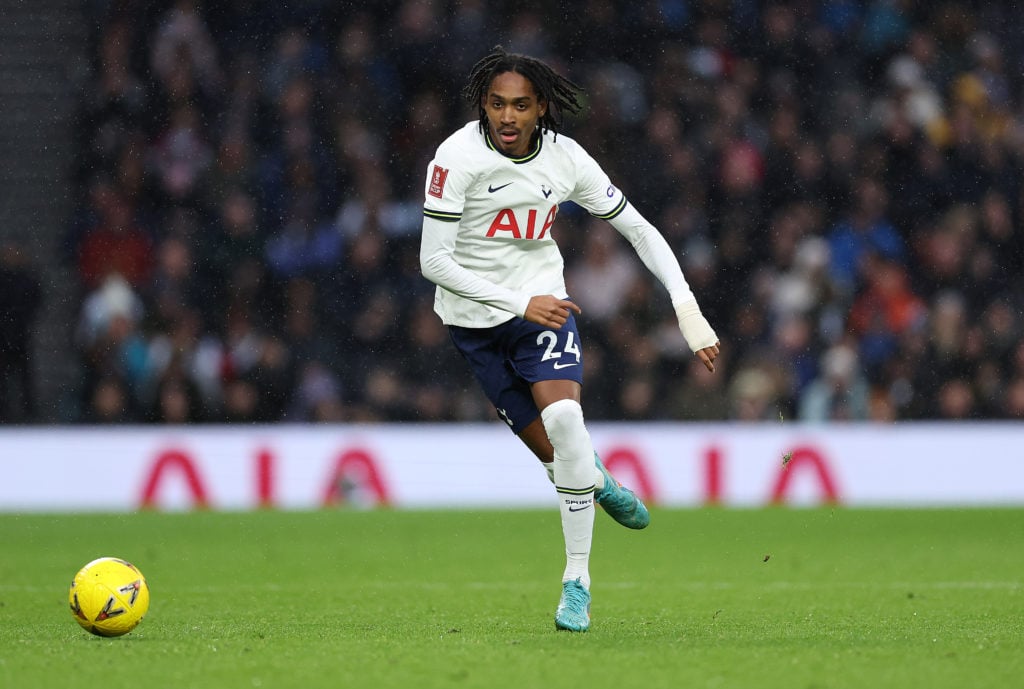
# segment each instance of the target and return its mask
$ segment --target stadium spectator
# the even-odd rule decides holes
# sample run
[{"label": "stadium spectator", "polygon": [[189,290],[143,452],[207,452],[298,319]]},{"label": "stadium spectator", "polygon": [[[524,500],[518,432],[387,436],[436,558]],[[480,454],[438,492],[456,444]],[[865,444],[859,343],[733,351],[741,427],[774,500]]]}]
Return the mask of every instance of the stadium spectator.
[{"label": "stadium spectator", "polygon": [[86,423],[95,424],[123,424],[137,422],[138,418],[129,392],[123,382],[118,377],[104,377],[97,381],[91,388],[83,419]]},{"label": "stadium spectator", "polygon": [[1004,418],[1013,419],[1024,419],[1024,376],[1018,376],[1007,385],[1000,416]]},{"label": "stadium spectator", "polygon": [[635,258],[626,252],[613,231],[606,223],[596,219],[592,219],[587,222],[582,256],[566,274],[567,287],[588,317],[607,327],[620,315],[631,284],[635,282],[640,267]]},{"label": "stadium spectator", "polygon": [[114,189],[108,189],[96,197],[98,222],[84,234],[77,249],[77,257],[80,280],[86,288],[94,288],[102,284],[110,275],[116,275],[125,280],[136,289],[143,287],[150,278],[153,263],[152,242],[149,236],[136,222],[135,211],[128,197]]},{"label": "stadium spectator", "polygon": [[849,214],[829,230],[828,236],[831,260],[831,275],[834,282],[845,295],[852,295],[862,286],[871,262],[878,257],[902,263],[905,257],[905,243],[889,220],[887,214],[889,201],[888,194],[878,180],[870,177],[863,177],[856,182],[853,192],[854,196]]},{"label": "stadium spectator", "polygon": [[822,357],[821,374],[806,387],[799,400],[799,419],[810,421],[860,421],[867,420],[869,415],[869,387],[859,369],[857,353],[853,347],[845,344],[838,344],[827,350]]},{"label": "stadium spectator", "polygon": [[731,380],[728,389],[731,406],[729,418],[738,421],[753,422],[781,420],[783,416],[778,399],[779,394],[772,376],[759,366],[753,365],[741,369]]},{"label": "stadium spectator", "polygon": [[146,420],[155,423],[174,425],[192,424],[202,421],[201,399],[195,386],[183,375],[167,375],[160,380],[156,387],[153,401],[148,413]]},{"label": "stadium spectator", "polygon": [[[100,287],[87,295],[82,308],[75,335],[84,366],[83,400],[91,400],[92,411],[104,419],[135,414],[134,396],[140,392],[147,376],[148,348],[140,329],[145,310],[142,300],[125,279],[116,274],[111,274]],[[114,405],[114,397],[127,398]]]},{"label": "stadium spectator", "polygon": [[314,359],[304,362],[301,366],[297,377],[295,393],[292,397],[286,416],[287,420],[297,422],[340,422],[347,419],[347,410],[343,399],[340,383],[335,375],[322,363]]}]

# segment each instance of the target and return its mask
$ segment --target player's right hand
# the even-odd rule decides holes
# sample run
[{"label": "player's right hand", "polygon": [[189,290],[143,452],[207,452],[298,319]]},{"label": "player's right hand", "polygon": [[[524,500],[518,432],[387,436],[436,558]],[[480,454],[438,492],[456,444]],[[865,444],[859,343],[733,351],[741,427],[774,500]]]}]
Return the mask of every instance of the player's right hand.
[{"label": "player's right hand", "polygon": [[546,327],[561,328],[567,321],[571,312],[578,315],[582,313],[581,307],[571,301],[558,298],[552,295],[538,295],[531,297],[523,317],[526,320]]}]

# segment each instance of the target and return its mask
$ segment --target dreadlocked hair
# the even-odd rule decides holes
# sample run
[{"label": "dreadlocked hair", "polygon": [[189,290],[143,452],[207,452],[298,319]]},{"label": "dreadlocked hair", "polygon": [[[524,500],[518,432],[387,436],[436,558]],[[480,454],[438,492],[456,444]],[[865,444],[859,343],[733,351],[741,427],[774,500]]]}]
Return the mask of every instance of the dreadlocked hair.
[{"label": "dreadlocked hair", "polygon": [[546,112],[538,121],[543,132],[551,131],[557,134],[561,130],[564,113],[577,114],[583,109],[578,97],[582,89],[572,81],[560,75],[544,62],[528,56],[506,52],[500,44],[472,67],[468,80],[462,91],[462,95],[468,102],[477,106],[481,133],[487,130],[487,114],[481,102],[495,76],[508,72],[518,73],[531,82],[540,100],[548,102]]}]

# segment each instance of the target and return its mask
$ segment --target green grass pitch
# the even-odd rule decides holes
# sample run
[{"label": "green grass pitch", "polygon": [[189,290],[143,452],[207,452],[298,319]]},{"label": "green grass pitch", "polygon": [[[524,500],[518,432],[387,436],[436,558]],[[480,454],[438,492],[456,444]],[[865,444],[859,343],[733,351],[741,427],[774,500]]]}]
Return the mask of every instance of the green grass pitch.
[{"label": "green grass pitch", "polygon": [[[646,532],[629,532],[599,513],[594,535],[592,629],[586,634],[557,633],[552,624],[563,560],[558,511],[351,511],[95,515],[0,515],[0,687],[178,688],[325,687],[570,687],[665,688],[1024,687],[1024,510],[854,510],[850,509],[656,510]],[[67,608],[67,586],[81,564],[104,554],[130,559],[145,573],[153,596],[148,616],[132,634],[118,639],[95,638],[77,627]]]}]

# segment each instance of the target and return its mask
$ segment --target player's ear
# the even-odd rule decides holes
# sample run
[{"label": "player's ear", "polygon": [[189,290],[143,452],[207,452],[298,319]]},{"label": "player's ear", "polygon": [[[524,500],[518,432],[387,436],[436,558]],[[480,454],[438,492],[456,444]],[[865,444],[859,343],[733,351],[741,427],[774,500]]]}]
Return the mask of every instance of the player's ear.
[{"label": "player's ear", "polygon": [[548,106],[548,102],[545,100],[540,100],[538,104],[539,108],[539,116],[542,117],[546,114]]}]

